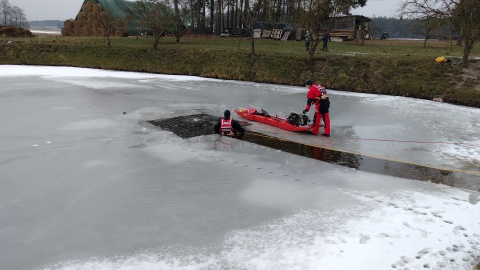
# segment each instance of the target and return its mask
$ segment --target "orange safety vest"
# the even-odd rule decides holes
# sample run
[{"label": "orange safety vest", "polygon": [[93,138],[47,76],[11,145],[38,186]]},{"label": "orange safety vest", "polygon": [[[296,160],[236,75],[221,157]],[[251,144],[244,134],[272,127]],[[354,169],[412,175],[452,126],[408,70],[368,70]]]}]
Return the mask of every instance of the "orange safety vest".
[{"label": "orange safety vest", "polygon": [[229,120],[223,119],[221,119],[220,131],[220,135],[224,135],[228,136],[233,134],[234,132],[234,130],[232,126],[232,119],[227,119]]}]

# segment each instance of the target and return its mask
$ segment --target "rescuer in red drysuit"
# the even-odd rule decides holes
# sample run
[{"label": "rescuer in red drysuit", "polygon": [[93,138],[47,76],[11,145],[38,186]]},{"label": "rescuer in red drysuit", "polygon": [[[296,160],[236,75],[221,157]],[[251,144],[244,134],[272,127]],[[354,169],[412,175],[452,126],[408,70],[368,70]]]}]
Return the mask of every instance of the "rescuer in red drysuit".
[{"label": "rescuer in red drysuit", "polygon": [[329,110],[330,104],[328,96],[324,86],[314,84],[312,80],[308,80],[304,83],[309,90],[307,94],[307,104],[303,114],[306,114],[309,110],[312,104],[316,105],[315,106],[314,123],[313,125],[312,134],[317,135],[319,132],[320,124],[320,120],[323,119],[325,126],[325,132],[321,135],[328,137],[330,136],[330,125]]},{"label": "rescuer in red drysuit", "polygon": [[230,112],[231,111],[227,110],[224,113],[224,118],[222,118],[215,124],[214,129],[214,133],[218,134],[232,137],[239,138],[243,137],[245,130],[246,129],[242,128],[238,121],[234,120],[230,118]]},{"label": "rescuer in red drysuit", "polygon": [[305,114],[309,111],[312,104],[316,105],[315,106],[314,120],[312,132],[315,135],[317,135],[319,131],[319,126],[321,117],[320,114],[319,109],[320,103],[319,103],[321,92],[321,86],[316,84],[314,84],[312,80],[308,80],[305,82],[305,86],[309,89],[307,95],[307,104],[305,110],[303,110],[303,114]]}]

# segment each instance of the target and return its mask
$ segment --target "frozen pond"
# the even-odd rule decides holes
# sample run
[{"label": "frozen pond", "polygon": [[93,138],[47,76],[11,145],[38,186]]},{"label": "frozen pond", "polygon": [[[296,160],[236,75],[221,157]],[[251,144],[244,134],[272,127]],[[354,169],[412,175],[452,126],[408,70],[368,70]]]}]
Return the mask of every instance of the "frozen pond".
[{"label": "frozen pond", "polygon": [[[442,269],[474,264],[480,246],[480,192],[474,188],[466,189],[420,181],[365,172],[288,153],[245,141],[211,135],[183,139],[170,132],[151,125],[146,121],[193,114],[222,115],[224,110],[252,105],[266,109],[271,114],[285,115],[292,111],[300,112],[306,104],[306,88],[200,78],[55,67],[0,66],[0,117],[2,125],[0,132],[0,265],[6,269],[372,269]],[[332,137],[297,134],[253,122],[247,129],[305,144],[378,158],[415,164],[448,171],[471,183],[480,182],[480,109],[457,106],[407,98],[329,91],[331,101]]]}]

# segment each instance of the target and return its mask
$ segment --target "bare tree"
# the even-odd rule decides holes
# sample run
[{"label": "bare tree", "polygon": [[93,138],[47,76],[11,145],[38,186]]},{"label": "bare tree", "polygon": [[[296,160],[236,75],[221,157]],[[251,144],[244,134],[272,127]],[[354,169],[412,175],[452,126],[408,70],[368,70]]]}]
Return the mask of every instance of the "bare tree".
[{"label": "bare tree", "polygon": [[9,25],[17,27],[23,27],[28,26],[27,20],[25,15],[24,10],[16,6],[11,6],[8,0],[1,0],[0,3],[0,25]]},{"label": "bare tree", "polygon": [[26,17],[24,12],[23,9],[20,8],[16,6],[13,6],[11,9],[10,24],[17,27],[24,27],[26,23]]},{"label": "bare tree", "polygon": [[20,8],[19,11],[20,12],[19,17],[19,26],[22,27],[27,27],[29,26],[26,15],[24,12],[24,10]]},{"label": "bare tree", "polygon": [[10,25],[18,27],[18,23],[20,18],[20,9],[16,6],[12,6],[10,10]]},{"label": "bare tree", "polygon": [[245,5],[242,9],[241,15],[246,25],[249,30],[250,36],[250,55],[252,58],[255,54],[254,30],[254,24],[258,17],[260,9],[261,9],[261,1],[253,0],[245,0],[244,5]]},{"label": "bare tree", "polygon": [[453,11],[452,24],[456,29],[460,29],[461,36],[464,41],[464,48],[462,60],[467,66],[468,64],[471,51],[474,47],[480,40],[480,1],[476,0],[464,0],[460,1]]},{"label": "bare tree", "polygon": [[311,43],[309,51],[309,61],[312,61],[317,48],[322,39],[322,34],[325,30],[330,31],[335,23],[335,18],[340,15],[345,14],[345,15],[349,14],[351,9],[354,8],[366,5],[367,0],[305,0],[302,7],[304,11],[298,13],[301,17],[298,19],[307,30]]},{"label": "bare tree", "polygon": [[474,46],[480,39],[480,0],[407,0],[402,4],[401,11],[401,15],[416,19],[435,18],[446,21],[456,29],[459,31],[460,36],[465,43],[463,52],[462,61],[465,65],[468,65],[470,53]]},{"label": "bare tree", "polygon": [[[179,4],[179,0],[173,0],[175,15],[174,13],[175,26],[173,30],[175,38],[176,38],[176,42],[179,43],[180,39],[188,30],[191,26],[191,24],[188,26],[185,25],[185,21],[180,12]],[[183,8],[184,12],[187,8]]]},{"label": "bare tree", "polygon": [[0,3],[0,18],[3,25],[8,25],[9,19],[11,15],[11,8],[12,8],[9,1],[7,0],[1,0]]},{"label": "bare tree", "polygon": [[[214,28],[215,20],[214,22],[215,6],[216,4],[214,0],[210,0],[209,5],[210,3],[209,10],[209,33],[212,34],[214,33]],[[218,0],[217,1],[218,3]]]},{"label": "bare tree", "polygon": [[191,23],[195,33],[198,34],[203,34],[204,26],[204,22],[202,25],[202,19],[204,7],[204,0],[188,0],[189,4],[189,14]]},{"label": "bare tree", "polygon": [[437,33],[440,28],[442,24],[442,23],[438,18],[432,17],[428,17],[426,18],[420,19],[415,21],[412,27],[414,35],[415,34],[419,34],[424,36],[425,38],[424,39],[423,48],[426,48],[426,44],[429,37],[434,34]]},{"label": "bare tree", "polygon": [[308,60],[311,61],[312,60],[318,46],[322,39],[322,33],[325,28],[330,17],[330,14],[334,13],[333,8],[330,4],[328,0],[308,0],[304,2],[303,11],[298,15],[302,16],[299,19],[300,23],[307,29],[306,38],[310,40],[310,45],[308,50],[309,56]]},{"label": "bare tree", "polygon": [[158,45],[159,39],[167,33],[167,31],[173,31],[173,29],[176,29],[177,23],[177,19],[174,12],[167,6],[163,3],[159,2],[159,0],[141,0],[146,2],[148,8],[146,11],[145,21],[145,25],[151,30],[154,38],[153,47],[156,51],[158,49]]},{"label": "bare tree", "polygon": [[215,26],[213,30],[214,33],[218,34],[223,32],[224,24],[224,1],[217,0],[215,4],[215,10],[212,16],[214,17],[214,24]]},{"label": "bare tree", "polygon": [[206,0],[201,0],[199,7],[200,7],[199,18],[200,16],[199,25],[199,29],[201,34],[206,34],[205,23],[206,25]]},{"label": "bare tree", "polygon": [[108,42],[107,43],[108,47],[112,46],[111,45],[111,39],[110,37],[114,34],[116,30],[119,31],[123,22],[120,18],[112,16],[111,16],[106,12],[104,11],[99,14],[97,18],[104,31],[104,37],[106,37]]}]

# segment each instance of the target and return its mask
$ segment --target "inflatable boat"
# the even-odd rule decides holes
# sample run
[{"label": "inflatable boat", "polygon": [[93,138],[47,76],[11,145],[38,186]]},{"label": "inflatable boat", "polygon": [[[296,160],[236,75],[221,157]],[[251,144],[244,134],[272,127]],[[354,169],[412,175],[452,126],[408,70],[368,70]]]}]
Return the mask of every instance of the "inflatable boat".
[{"label": "inflatable boat", "polygon": [[313,128],[309,123],[308,116],[299,114],[294,112],[290,113],[288,117],[284,118],[285,117],[272,116],[268,114],[265,110],[259,108],[253,107],[247,108],[239,108],[234,110],[239,116],[245,119],[253,121],[259,122],[277,127],[285,130],[297,132],[303,132],[309,131]]}]

